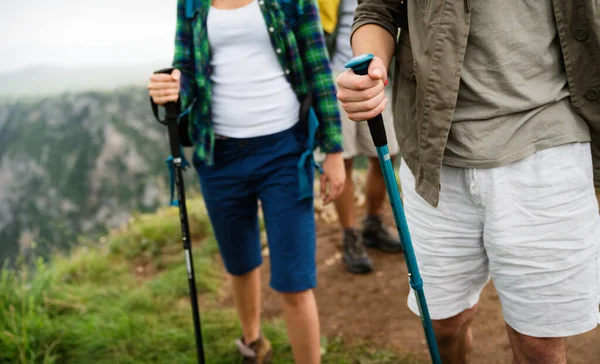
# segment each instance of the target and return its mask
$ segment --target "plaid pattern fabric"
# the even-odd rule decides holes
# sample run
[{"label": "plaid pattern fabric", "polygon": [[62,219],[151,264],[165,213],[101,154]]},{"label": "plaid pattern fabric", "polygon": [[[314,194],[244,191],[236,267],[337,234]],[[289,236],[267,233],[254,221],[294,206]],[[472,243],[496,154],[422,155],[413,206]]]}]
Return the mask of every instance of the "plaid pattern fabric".
[{"label": "plaid pattern fabric", "polygon": [[[342,152],[342,138],[340,117],[336,98],[336,94],[317,7],[315,0],[258,0],[272,43],[280,64],[299,99],[303,100],[310,90],[314,99],[314,107],[320,122],[316,145],[325,153]],[[202,0],[192,19],[187,19],[185,15],[185,0],[178,0],[175,52],[173,66],[182,72],[181,87],[181,98],[182,106],[190,119],[190,136],[196,147],[196,154],[201,160],[209,165],[213,164],[214,135],[211,120],[210,49],[207,33],[206,22],[211,0]]]}]

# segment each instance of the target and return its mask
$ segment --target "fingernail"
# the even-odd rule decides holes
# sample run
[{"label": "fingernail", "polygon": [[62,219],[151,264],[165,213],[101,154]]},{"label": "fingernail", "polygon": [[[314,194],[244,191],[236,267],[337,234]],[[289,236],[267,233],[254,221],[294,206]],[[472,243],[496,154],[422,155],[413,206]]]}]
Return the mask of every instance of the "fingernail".
[{"label": "fingernail", "polygon": [[389,80],[387,80],[384,82],[384,86],[387,86],[389,82]]},{"label": "fingernail", "polygon": [[374,69],[373,72],[373,74],[376,76],[380,76],[382,75],[382,71],[381,70],[377,68],[378,69]]}]

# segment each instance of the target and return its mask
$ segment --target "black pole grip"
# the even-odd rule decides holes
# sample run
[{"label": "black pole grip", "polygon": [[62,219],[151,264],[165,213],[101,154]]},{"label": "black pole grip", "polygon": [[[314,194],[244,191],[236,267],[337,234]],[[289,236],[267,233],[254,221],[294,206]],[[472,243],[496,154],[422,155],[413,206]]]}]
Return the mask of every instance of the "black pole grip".
[{"label": "black pole grip", "polygon": [[[180,104],[177,102],[170,102],[163,105],[165,109],[165,120],[161,121],[158,117],[158,111],[157,113],[158,106],[152,100],[153,111],[160,122],[167,125],[168,131],[170,148],[172,157],[176,159],[181,157],[180,148],[179,132],[178,123],[177,123],[180,111]],[[165,68],[153,72],[156,74],[171,74],[175,68]]]},{"label": "black pole grip", "polygon": [[[158,116],[158,106],[151,98],[151,102],[153,111],[158,121],[165,125],[176,124],[179,116],[180,110],[180,102],[170,102],[163,105],[165,109],[165,121],[161,120]],[[155,71],[154,74],[169,74],[169,75],[173,72],[174,68],[166,68]]]},{"label": "black pole grip", "polygon": [[168,133],[169,137],[169,143],[170,147],[171,155],[174,159],[181,158],[181,153],[179,137],[179,129],[176,122],[167,124]]},{"label": "black pole grip", "polygon": [[[368,119],[368,124],[371,136],[375,146],[380,147],[387,145],[387,139],[383,119],[380,114],[369,120]],[[352,68],[355,74],[363,76],[368,74],[368,68],[370,63],[372,59],[372,55],[363,55],[354,58],[346,64],[346,66]]]},{"label": "black pole grip", "polygon": [[387,138],[384,125],[383,119],[381,113],[375,117],[367,121],[372,139],[376,147],[381,147],[387,145]]}]

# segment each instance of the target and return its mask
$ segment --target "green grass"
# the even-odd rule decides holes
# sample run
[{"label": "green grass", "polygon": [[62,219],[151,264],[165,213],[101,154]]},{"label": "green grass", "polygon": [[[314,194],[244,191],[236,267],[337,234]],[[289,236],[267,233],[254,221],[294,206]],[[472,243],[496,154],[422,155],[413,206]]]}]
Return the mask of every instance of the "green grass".
[{"label": "green grass", "polygon": [[[25,267],[15,270],[3,269],[0,274],[0,363],[82,364],[87,363],[195,363],[194,336],[188,294],[185,265],[181,248],[177,209],[164,209],[154,214],[138,215],[123,229],[113,232],[96,244],[79,246],[67,256],[54,256],[49,264],[38,259],[34,272]],[[235,363],[238,359],[233,343],[241,331],[233,309],[217,307],[215,298],[223,280],[223,274],[216,260],[217,246],[212,238],[207,238],[194,249],[194,261],[197,277],[198,292],[202,293],[201,306],[202,325],[208,363]],[[418,363],[410,358],[399,358],[390,352],[374,348],[368,343],[350,347],[335,337],[332,341],[323,340],[323,363]],[[284,325],[280,319],[264,323],[264,333],[275,346],[275,363],[293,363]],[[210,228],[201,200],[193,200],[189,203],[191,227],[195,237],[210,236]]]}]

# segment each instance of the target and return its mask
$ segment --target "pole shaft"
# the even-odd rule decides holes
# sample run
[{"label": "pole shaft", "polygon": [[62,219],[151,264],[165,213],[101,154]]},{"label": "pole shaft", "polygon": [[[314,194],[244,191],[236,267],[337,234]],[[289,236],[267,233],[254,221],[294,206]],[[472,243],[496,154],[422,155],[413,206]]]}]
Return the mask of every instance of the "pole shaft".
[{"label": "pole shaft", "polygon": [[188,277],[188,281],[192,310],[198,360],[200,364],[205,363],[201,324],[197,294],[193,261],[191,239],[189,227],[186,202],[185,197],[185,193],[180,156],[174,158],[175,172],[175,179],[177,191],[177,196],[179,203],[179,207],[182,235],[182,242],[185,254]]},{"label": "pole shaft", "polygon": [[429,350],[431,359],[434,364],[441,364],[441,360],[438,349],[424,293],[422,280],[420,275],[405,216],[403,206],[401,201],[397,182],[387,144],[382,146],[376,147],[388,194],[392,209],[397,230],[402,244],[411,286],[415,291],[420,312],[420,316]]}]

